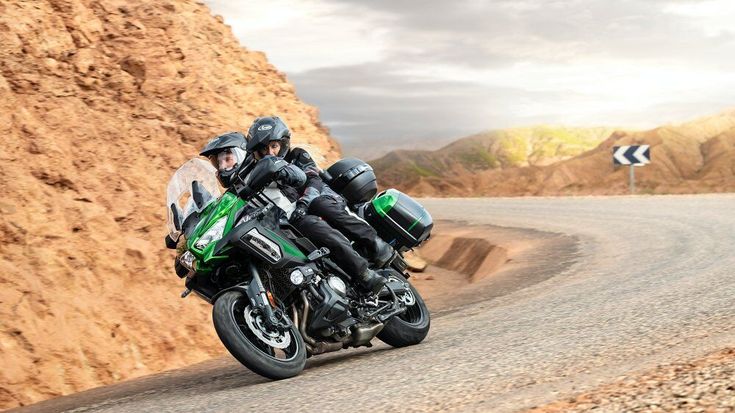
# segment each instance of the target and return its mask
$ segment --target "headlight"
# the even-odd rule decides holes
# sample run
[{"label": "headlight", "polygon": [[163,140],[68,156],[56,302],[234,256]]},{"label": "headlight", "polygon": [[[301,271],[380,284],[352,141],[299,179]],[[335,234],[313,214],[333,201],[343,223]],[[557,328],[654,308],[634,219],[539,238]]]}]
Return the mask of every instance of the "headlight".
[{"label": "headlight", "polygon": [[227,220],[227,216],[221,218],[208,230],[196,241],[195,246],[198,249],[203,249],[212,242],[221,239],[224,231]]},{"label": "headlight", "polygon": [[180,257],[179,261],[184,267],[192,271],[195,271],[195,263],[196,259],[194,255],[189,251],[187,251]]},{"label": "headlight", "polygon": [[344,281],[341,279],[335,276],[331,276],[327,278],[327,283],[332,289],[337,291],[340,295],[345,296],[346,296],[347,287]]},{"label": "headlight", "polygon": [[290,273],[290,279],[291,283],[295,285],[299,285],[303,283],[304,279],[304,274],[298,269],[296,269]]}]

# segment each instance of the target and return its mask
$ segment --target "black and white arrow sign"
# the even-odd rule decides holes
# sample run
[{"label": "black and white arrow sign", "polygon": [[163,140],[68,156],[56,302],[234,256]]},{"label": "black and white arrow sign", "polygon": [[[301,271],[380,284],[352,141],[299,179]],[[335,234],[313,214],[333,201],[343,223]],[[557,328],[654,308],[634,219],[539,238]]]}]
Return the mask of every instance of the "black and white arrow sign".
[{"label": "black and white arrow sign", "polygon": [[650,145],[630,145],[628,146],[613,146],[613,160],[615,165],[645,165],[650,163]]}]

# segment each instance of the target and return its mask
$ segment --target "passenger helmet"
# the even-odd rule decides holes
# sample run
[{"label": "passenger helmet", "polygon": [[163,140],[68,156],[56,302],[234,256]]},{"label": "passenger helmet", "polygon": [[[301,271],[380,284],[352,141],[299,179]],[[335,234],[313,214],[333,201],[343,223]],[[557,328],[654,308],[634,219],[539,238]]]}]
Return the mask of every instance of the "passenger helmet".
[{"label": "passenger helmet", "polygon": [[212,164],[217,170],[217,178],[223,187],[228,188],[232,185],[234,178],[246,160],[246,150],[247,142],[244,136],[238,132],[230,132],[216,137],[209,142],[199,154],[208,158]]},{"label": "passenger helmet", "polygon": [[247,138],[247,152],[252,153],[266,147],[271,142],[280,140],[281,148],[277,156],[283,157],[288,153],[290,145],[290,131],[284,122],[278,117],[262,117],[255,119],[248,131]]}]

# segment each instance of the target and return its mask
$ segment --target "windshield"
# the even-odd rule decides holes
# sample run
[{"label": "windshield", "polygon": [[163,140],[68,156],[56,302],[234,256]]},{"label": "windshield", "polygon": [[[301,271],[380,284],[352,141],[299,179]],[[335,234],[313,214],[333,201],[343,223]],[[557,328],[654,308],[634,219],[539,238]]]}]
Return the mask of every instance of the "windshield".
[{"label": "windshield", "polygon": [[200,212],[208,205],[220,197],[222,193],[216,177],[216,169],[208,162],[198,158],[193,158],[182,165],[174,174],[169,182],[167,189],[167,206],[168,216],[167,225],[170,237],[176,241],[181,232],[181,225],[189,215],[195,212]]}]

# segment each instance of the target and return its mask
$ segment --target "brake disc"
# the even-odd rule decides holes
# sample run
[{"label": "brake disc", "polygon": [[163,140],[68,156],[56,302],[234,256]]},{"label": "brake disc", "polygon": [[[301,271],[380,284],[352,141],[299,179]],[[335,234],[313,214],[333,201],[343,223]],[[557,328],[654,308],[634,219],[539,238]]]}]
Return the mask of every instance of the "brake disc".
[{"label": "brake disc", "polygon": [[280,332],[269,329],[264,325],[261,314],[255,314],[251,306],[248,306],[245,310],[244,316],[246,322],[251,332],[257,336],[261,341],[274,348],[283,349],[287,348],[291,343],[291,337],[288,331]]},{"label": "brake disc", "polygon": [[401,280],[395,277],[388,276],[388,281],[395,281],[404,284],[406,292],[397,296],[398,299],[404,303],[407,307],[415,304],[416,300],[414,295],[408,283]]},{"label": "brake disc", "polygon": [[402,294],[398,297],[406,306],[410,306],[414,305],[416,301],[413,292],[409,289],[407,287],[406,293]]}]

